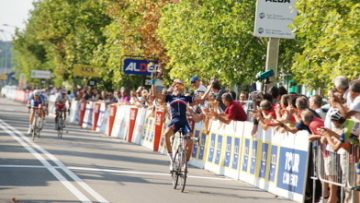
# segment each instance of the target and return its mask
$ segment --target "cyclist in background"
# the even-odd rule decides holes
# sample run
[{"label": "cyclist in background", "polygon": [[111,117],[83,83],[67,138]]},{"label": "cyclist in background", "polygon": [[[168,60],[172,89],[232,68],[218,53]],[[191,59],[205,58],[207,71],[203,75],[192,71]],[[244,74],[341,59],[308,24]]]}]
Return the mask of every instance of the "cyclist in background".
[{"label": "cyclist in background", "polygon": [[[56,113],[55,120],[55,129],[57,129],[57,125],[58,119],[60,113],[63,113],[63,117],[65,121],[66,119],[66,114],[67,110],[66,105],[67,100],[69,104],[69,111],[71,107],[71,102],[68,97],[66,90],[61,90],[56,99],[55,104],[55,109]],[[65,123],[64,126],[65,128]]]},{"label": "cyclist in background", "polygon": [[[31,134],[32,130],[32,125],[35,114],[35,110],[37,110],[33,108],[40,108],[41,111],[44,102],[43,101],[41,98],[41,93],[39,90],[35,90],[30,96],[29,98],[28,107],[30,108],[29,121],[29,128],[27,134]],[[44,114],[42,113],[40,113],[40,116],[43,120],[44,118]],[[42,121],[39,127],[41,129],[43,126]]]}]

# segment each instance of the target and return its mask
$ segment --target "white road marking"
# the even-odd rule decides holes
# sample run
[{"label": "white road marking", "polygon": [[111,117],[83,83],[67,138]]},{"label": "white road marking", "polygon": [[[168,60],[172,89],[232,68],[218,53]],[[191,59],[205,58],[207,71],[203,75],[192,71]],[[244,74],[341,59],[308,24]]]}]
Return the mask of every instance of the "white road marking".
[{"label": "white road marking", "polygon": [[12,137],[19,143],[35,157],[43,164],[45,168],[49,170],[62,184],[82,202],[92,202],[82,193],[71,183],[60,173],[53,167],[51,165],[48,161],[30,146],[20,138],[13,133],[13,132],[8,129],[2,124],[2,120],[0,120],[0,127]]},{"label": "white road marking", "polygon": [[87,184],[74,173],[59,160],[53,155],[49,153],[49,152],[30,140],[30,139],[26,137],[23,133],[19,131],[0,119],[0,121],[14,132],[18,134],[20,137],[26,141],[35,148],[45,155],[52,161],[62,170],[86,191],[99,202],[104,203],[108,203],[109,201],[107,200],[102,196],[94,190]]},{"label": "white road marking", "polygon": [[[67,168],[72,170],[79,171],[88,171],[101,172],[112,173],[125,174],[151,176],[170,176],[169,173],[158,173],[154,172],[134,171],[117,170],[111,169],[104,169],[94,168],[82,167],[68,166]],[[211,180],[228,181],[234,181],[233,179],[225,178],[212,177],[202,176],[193,176],[189,175],[188,177],[190,178],[199,179]],[[0,165],[0,168],[45,168],[44,166],[30,165]],[[61,169],[61,167],[55,167],[53,168],[60,169]]]}]

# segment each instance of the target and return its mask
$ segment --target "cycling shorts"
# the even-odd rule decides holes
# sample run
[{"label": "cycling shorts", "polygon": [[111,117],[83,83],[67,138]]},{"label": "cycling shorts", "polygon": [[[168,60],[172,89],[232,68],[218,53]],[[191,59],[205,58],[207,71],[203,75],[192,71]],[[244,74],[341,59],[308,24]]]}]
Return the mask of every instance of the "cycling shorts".
[{"label": "cycling shorts", "polygon": [[182,131],[182,134],[185,136],[190,136],[191,129],[189,124],[187,120],[181,120],[175,119],[177,120],[172,120],[170,124],[167,126],[170,127],[173,131],[175,133],[180,130],[181,127]]},{"label": "cycling shorts", "polygon": [[360,161],[355,164],[356,170],[356,174],[359,175],[360,175]]},{"label": "cycling shorts", "polygon": [[56,110],[57,112],[62,111],[66,111],[66,105],[64,104],[56,104]]}]

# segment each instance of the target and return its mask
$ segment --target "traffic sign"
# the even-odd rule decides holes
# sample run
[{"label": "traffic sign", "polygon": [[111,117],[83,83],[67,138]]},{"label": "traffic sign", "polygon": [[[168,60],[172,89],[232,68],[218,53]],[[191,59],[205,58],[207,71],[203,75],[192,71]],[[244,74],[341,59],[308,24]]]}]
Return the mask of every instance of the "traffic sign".
[{"label": "traffic sign", "polygon": [[295,35],[288,26],[293,23],[293,19],[295,18],[296,14],[295,4],[295,0],[257,0],[257,5],[256,9],[255,18],[254,35],[258,37],[264,37],[281,38],[294,39]]},{"label": "traffic sign", "polygon": [[50,79],[51,77],[51,72],[46,70],[32,70],[31,73],[31,78],[42,79]]},{"label": "traffic sign", "polygon": [[74,76],[87,77],[98,77],[100,76],[99,72],[96,68],[86,65],[80,64],[76,64],[73,70]]},{"label": "traffic sign", "polygon": [[124,73],[126,74],[145,75],[150,75],[156,71],[158,67],[158,62],[154,60],[149,60],[126,58],[124,61]]}]

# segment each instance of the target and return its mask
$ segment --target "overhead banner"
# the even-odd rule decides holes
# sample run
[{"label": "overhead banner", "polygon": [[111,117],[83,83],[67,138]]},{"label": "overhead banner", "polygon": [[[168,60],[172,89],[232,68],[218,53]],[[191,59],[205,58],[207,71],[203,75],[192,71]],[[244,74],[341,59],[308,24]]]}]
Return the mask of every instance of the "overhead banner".
[{"label": "overhead banner", "polygon": [[73,70],[74,76],[85,77],[98,77],[100,76],[99,72],[96,68],[86,65],[79,64],[75,65]]},{"label": "overhead banner", "polygon": [[295,0],[257,0],[257,5],[256,9],[255,18],[254,35],[258,37],[266,37],[279,38],[294,39],[295,35],[288,26],[292,24],[297,12],[295,8]]},{"label": "overhead banner", "polygon": [[31,78],[42,79],[50,79],[51,77],[51,73],[50,71],[40,70],[32,70],[31,73]]},{"label": "overhead banner", "polygon": [[154,60],[146,60],[138,59],[126,58],[124,61],[124,67],[123,67],[125,75],[126,74],[145,75],[150,75],[157,70],[158,66],[158,62]]}]

